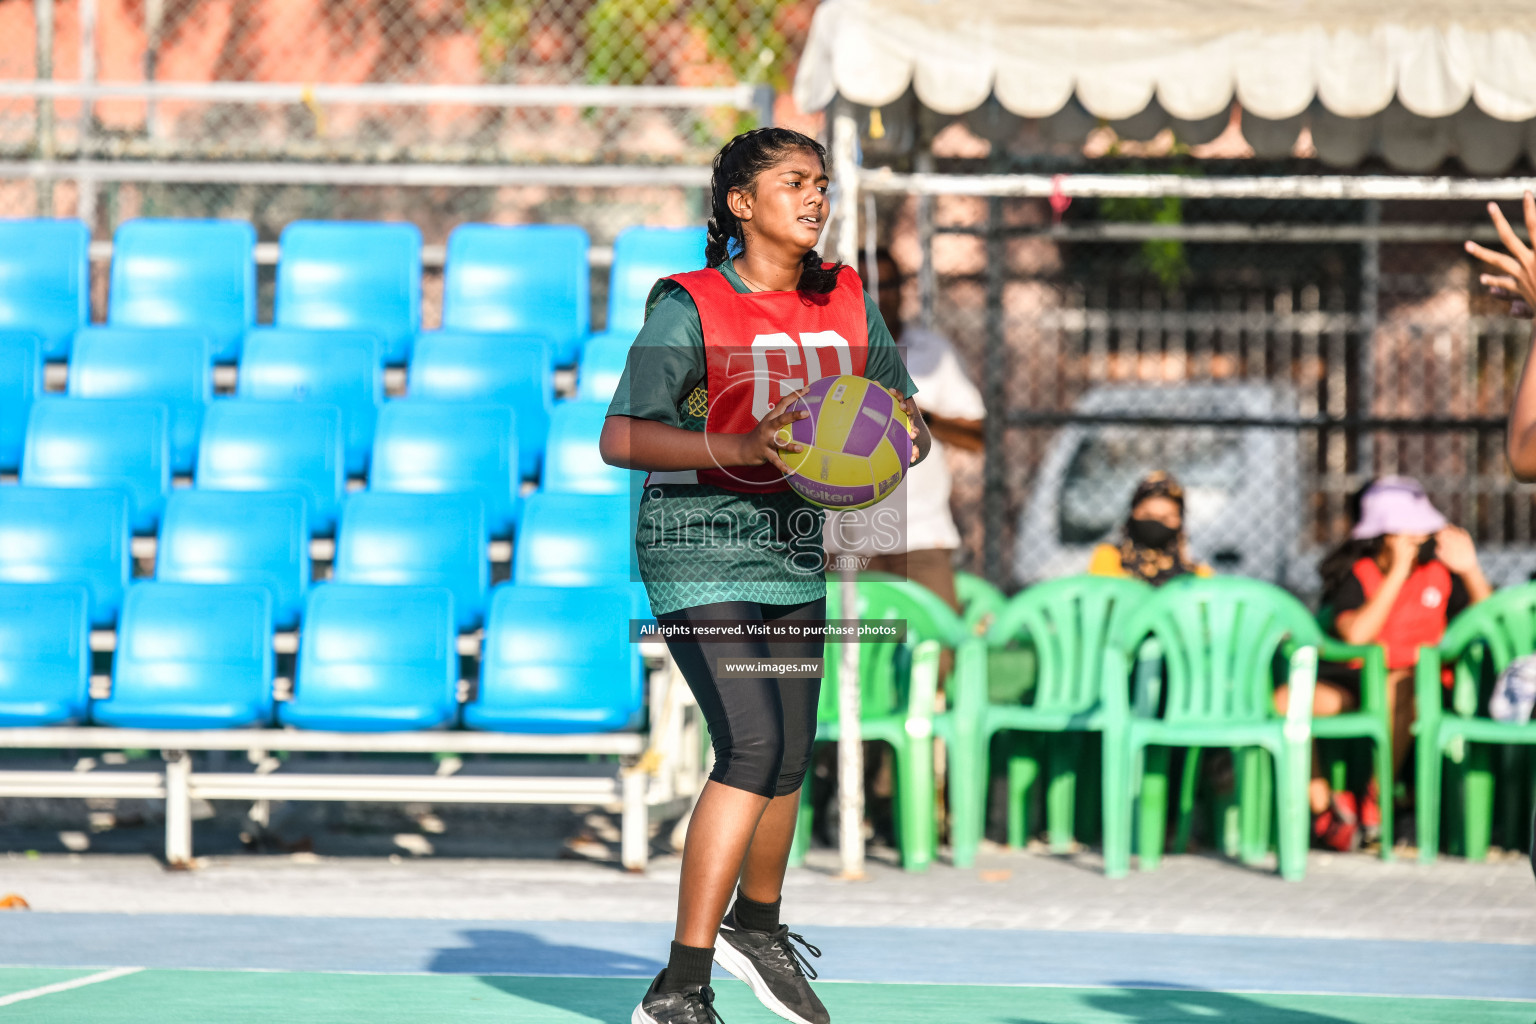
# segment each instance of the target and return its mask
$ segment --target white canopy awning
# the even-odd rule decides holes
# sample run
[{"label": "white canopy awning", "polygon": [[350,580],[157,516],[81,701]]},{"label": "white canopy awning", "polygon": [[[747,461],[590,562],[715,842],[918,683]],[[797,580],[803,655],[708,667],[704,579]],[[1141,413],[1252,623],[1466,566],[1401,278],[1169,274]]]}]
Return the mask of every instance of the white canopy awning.
[{"label": "white canopy awning", "polygon": [[[1181,123],[1210,123],[1238,100],[1247,118],[1297,127],[1309,109],[1330,122],[1324,129],[1351,136],[1349,121],[1384,114],[1387,118],[1438,119],[1444,135],[1486,135],[1503,123],[1536,119],[1536,0],[826,0],[818,8],[794,87],[801,109],[822,109],[838,94],[862,106],[885,107],[912,89],[921,104],[942,114],[964,114],[994,97],[1005,110],[1023,118],[1045,118],[1073,110],[1120,122],[1152,110]],[[1515,137],[1511,160],[1526,140]]]}]

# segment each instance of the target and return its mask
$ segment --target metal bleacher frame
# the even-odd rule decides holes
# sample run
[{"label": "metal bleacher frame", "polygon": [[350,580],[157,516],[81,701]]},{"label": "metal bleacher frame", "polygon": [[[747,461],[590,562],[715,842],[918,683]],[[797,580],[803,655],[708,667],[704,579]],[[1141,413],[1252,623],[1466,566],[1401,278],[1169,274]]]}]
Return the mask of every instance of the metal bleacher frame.
[{"label": "metal bleacher frame", "polygon": [[[517,734],[462,730],[368,733],[317,731],[283,728],[186,730],[90,727],[0,727],[0,749],[63,753],[67,757],[7,758],[0,762],[0,797],[105,798],[163,800],[165,804],[165,859],[171,867],[192,866],[193,800],[271,801],[276,800],[591,805],[620,811],[620,861],[627,871],[643,870],[648,859],[650,823],[686,812],[703,781],[701,728],[692,700],[671,660],[652,656],[648,676],[650,727],[647,731],[583,734]],[[344,760],[284,762],[273,753],[448,755],[434,762]],[[193,770],[193,752],[245,752],[248,769]],[[160,766],[154,770],[139,763],[116,764],[80,753],[160,750]],[[610,760],[570,761],[534,760],[555,755],[589,755]],[[516,755],[522,760],[465,761],[476,755]]]}]

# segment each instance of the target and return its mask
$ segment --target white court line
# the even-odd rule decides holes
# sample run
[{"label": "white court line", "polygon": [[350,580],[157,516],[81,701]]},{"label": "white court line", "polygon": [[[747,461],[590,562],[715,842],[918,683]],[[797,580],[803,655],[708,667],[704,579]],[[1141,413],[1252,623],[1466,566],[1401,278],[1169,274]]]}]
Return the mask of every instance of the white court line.
[{"label": "white court line", "polygon": [[97,983],[111,980],[145,970],[141,967],[119,967],[67,981],[39,987],[0,997],[0,1007],[39,997],[66,991]]}]

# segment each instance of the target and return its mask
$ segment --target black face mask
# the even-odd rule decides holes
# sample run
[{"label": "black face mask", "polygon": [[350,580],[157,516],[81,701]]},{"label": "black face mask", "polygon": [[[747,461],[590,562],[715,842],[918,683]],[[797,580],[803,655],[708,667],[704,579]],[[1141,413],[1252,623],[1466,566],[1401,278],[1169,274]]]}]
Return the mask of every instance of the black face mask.
[{"label": "black face mask", "polygon": [[1132,543],[1139,547],[1157,550],[1169,549],[1178,538],[1179,531],[1156,519],[1144,518],[1131,518],[1127,525],[1127,533]]},{"label": "black face mask", "polygon": [[1417,562],[1421,565],[1425,565],[1435,560],[1437,556],[1437,538],[1432,536],[1419,545],[1417,556]]}]

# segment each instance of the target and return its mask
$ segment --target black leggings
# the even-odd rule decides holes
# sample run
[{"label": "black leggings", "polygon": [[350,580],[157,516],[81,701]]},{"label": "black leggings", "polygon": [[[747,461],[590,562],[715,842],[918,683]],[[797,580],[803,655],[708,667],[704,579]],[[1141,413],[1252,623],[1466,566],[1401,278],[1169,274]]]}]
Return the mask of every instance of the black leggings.
[{"label": "black leggings", "polygon": [[[668,646],[705,717],[716,756],[710,780],[766,797],[789,795],[799,790],[808,766],[816,728],[816,717],[821,681],[817,678],[780,678],[776,676],[721,674],[716,667],[719,658],[822,658],[824,642],[820,635],[804,640],[733,639],[725,642],[668,638]],[[665,622],[694,622],[705,620],[764,622],[799,620],[822,621],[825,617],[825,598],[802,604],[780,605],[741,601],[720,602],[659,614],[657,620]]]}]

